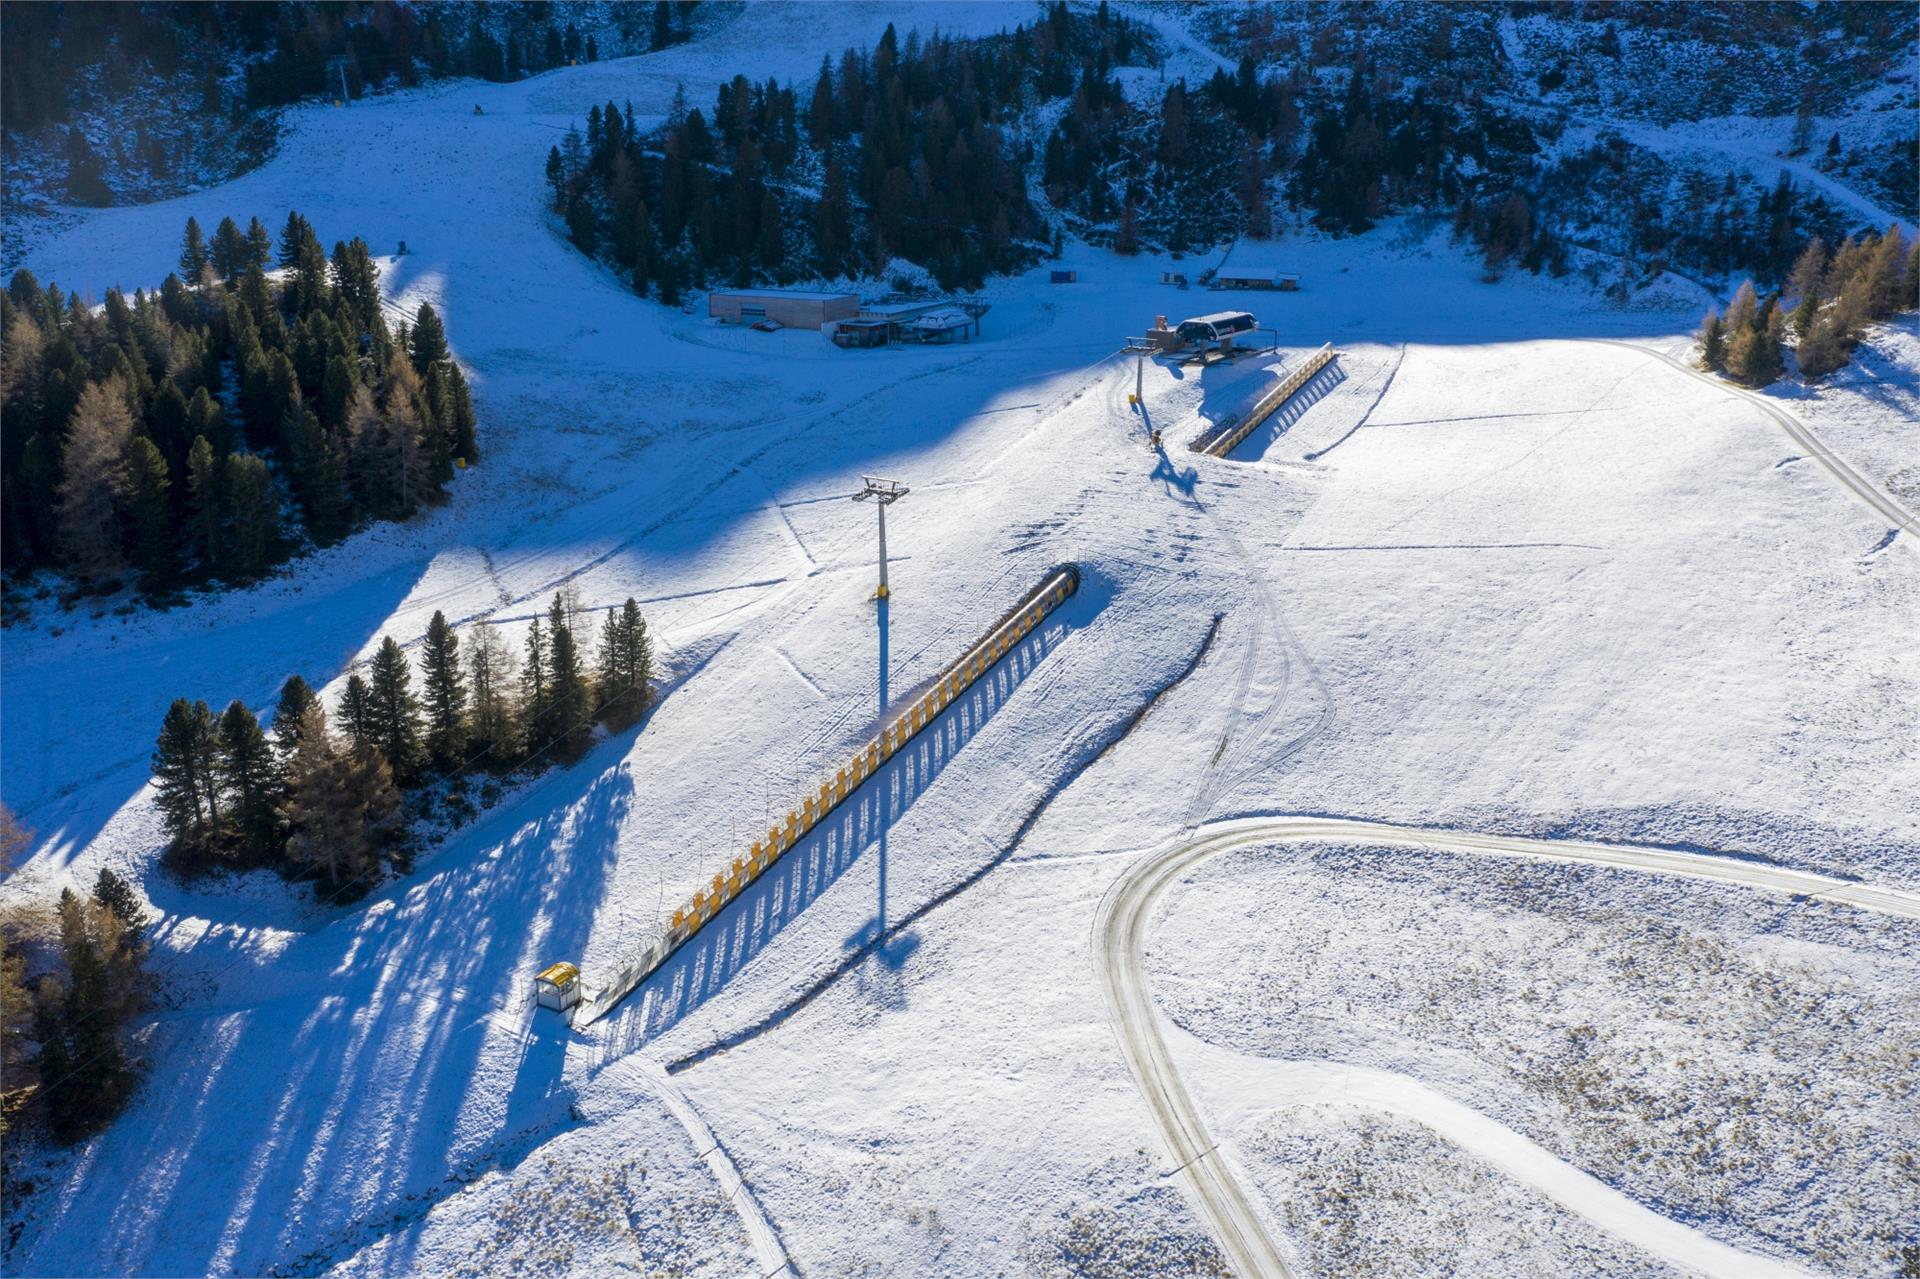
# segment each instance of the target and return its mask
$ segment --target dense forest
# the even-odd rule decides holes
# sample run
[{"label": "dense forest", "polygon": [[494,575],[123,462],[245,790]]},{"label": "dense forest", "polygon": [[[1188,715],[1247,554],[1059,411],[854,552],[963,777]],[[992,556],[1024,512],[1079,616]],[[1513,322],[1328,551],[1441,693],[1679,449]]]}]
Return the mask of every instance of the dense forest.
[{"label": "dense forest", "polygon": [[466,377],[451,357],[442,323],[429,304],[411,322],[390,328],[381,308],[377,269],[363,241],[336,242],[330,258],[307,220],[292,212],[276,241],[256,217],[244,231],[229,217],[207,238],[190,218],[183,237],[179,270],[152,293],[109,291],[97,309],[20,270],[0,298],[0,404],[0,484],[4,498],[4,563],[9,575],[54,568],[101,592],[133,576],[149,595],[212,579],[239,583],[260,577],[305,542],[328,545],[371,519],[403,519],[442,497],[457,465],[478,460],[474,413]]},{"label": "dense forest", "polygon": [[545,160],[554,206],[575,246],[629,274],[636,290],[674,304],[687,287],[883,275],[897,257],[926,266],[944,288],[977,287],[986,274],[1023,268],[1071,233],[1125,252],[1184,249],[1282,233],[1298,218],[1337,235],[1363,232],[1397,212],[1443,215],[1484,253],[1489,280],[1510,267],[1564,274],[1572,245],[1591,244],[1634,265],[1621,290],[1669,269],[1710,278],[1782,282],[1811,237],[1837,242],[1851,229],[1835,208],[1784,177],[1771,189],[1734,176],[1676,175],[1615,136],[1547,161],[1563,126],[1483,97],[1472,59],[1444,21],[1418,46],[1427,73],[1417,78],[1358,54],[1342,74],[1314,74],[1313,52],[1261,66],[1250,56],[1198,84],[1141,77],[1158,63],[1158,34],[1101,7],[1076,12],[1057,2],[1038,22],[971,40],[884,31],[875,47],[824,61],[810,89],[735,76],[707,111],[677,100],[663,128],[642,130],[629,103],[596,107]]},{"label": "dense forest", "polygon": [[265,156],[274,142],[273,109],[306,99],[356,98],[451,76],[508,82],[572,63],[660,49],[688,38],[697,0],[636,4],[600,3],[411,4],[393,0],[354,3],[234,2],[187,4],[8,4],[0,53],[0,115],[12,198],[96,205],[161,198],[232,176]]}]

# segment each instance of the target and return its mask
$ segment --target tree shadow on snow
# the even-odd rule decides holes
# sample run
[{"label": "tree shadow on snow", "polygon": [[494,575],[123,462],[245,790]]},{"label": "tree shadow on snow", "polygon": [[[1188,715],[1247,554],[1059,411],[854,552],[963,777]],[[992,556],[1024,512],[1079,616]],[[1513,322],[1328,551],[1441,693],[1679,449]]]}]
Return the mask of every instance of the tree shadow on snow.
[{"label": "tree shadow on snow", "polygon": [[[564,1119],[573,1097],[559,1085],[567,1037],[540,1034],[525,1010],[524,974],[543,954],[580,952],[602,897],[634,790],[626,762],[630,732],[602,745],[593,755],[612,760],[571,803],[543,793],[579,783],[563,771],[535,789],[526,806],[545,809],[485,857],[451,869],[295,943],[281,961],[297,964],[300,950],[343,957],[316,989],[207,1018],[192,1066],[148,1083],[150,1095],[83,1153],[64,1185],[48,1188],[50,1237],[82,1221],[99,1234],[98,1258],[137,1258],[144,1273],[208,1273],[325,1266],[328,1254],[292,1255],[330,1238],[340,1245],[412,1199],[431,1199],[466,1170],[492,1161],[505,1141]],[[145,1154],[164,1151],[165,1165],[144,1166]],[[453,1144],[461,1127],[484,1134]]]}]

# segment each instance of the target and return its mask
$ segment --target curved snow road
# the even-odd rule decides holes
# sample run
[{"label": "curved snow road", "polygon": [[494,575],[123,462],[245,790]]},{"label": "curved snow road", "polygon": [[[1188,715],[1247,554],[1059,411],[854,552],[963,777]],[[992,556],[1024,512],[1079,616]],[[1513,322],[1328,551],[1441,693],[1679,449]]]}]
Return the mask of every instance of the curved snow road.
[{"label": "curved snow road", "polygon": [[1784,430],[1815,460],[1894,528],[1909,535],[1909,539],[1920,539],[1920,520],[1828,448],[1817,435],[1794,415],[1776,402],[1701,371],[1681,360],[1642,344],[1616,339],[1592,338],[1586,340],[1620,347],[1647,355],[1725,392],[1751,402]]},{"label": "curved snow road", "polygon": [[[1222,822],[1200,828],[1138,859],[1105,895],[1093,924],[1098,975],[1122,1050],[1187,1190],[1236,1273],[1247,1279],[1289,1279],[1293,1276],[1249,1195],[1219,1151],[1173,1060],[1143,965],[1142,949],[1156,905],[1170,886],[1213,857],[1250,845],[1281,842],[1339,841],[1611,867],[1735,884],[1920,919],[1920,896],[1752,861],[1648,848],[1492,835],[1329,818],[1271,817]],[[1470,1142],[1494,1161],[1608,1231],[1686,1269],[1734,1279],[1806,1273],[1781,1262],[1740,1252],[1645,1209],[1575,1168],[1545,1169],[1534,1144],[1510,1134]],[[1380,1073],[1335,1066],[1316,1086],[1332,1085],[1344,1100],[1386,1105],[1368,1089],[1349,1086],[1363,1074],[1377,1086]],[[1442,1131],[1457,1139],[1479,1132],[1465,1112]]]}]

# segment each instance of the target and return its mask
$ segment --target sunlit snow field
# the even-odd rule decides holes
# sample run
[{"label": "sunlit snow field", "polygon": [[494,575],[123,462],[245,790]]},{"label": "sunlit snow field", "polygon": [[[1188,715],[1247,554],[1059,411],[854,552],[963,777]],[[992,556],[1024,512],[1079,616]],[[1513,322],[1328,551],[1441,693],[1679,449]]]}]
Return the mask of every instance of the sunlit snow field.
[{"label": "sunlit snow field", "polygon": [[[658,118],[680,82],[697,104],[736,71],[797,81],[886,24],[987,32],[1026,18],[1023,5],[754,6],[717,36],[647,57],[294,112],[277,158],[225,186],[161,205],[90,212],[33,247],[31,269],[87,296],[161,281],[186,218],[306,215],[325,242],[360,234],[378,254],[395,317],[432,301],[474,383],[486,460],[458,477],[449,506],[304,558],[272,581],[168,613],[64,614],[49,600],[5,634],[4,795],[39,841],[0,895],[41,899],[112,866],[151,898],[165,991],[140,1096],[105,1135],[48,1164],[6,1261],[9,1273],[745,1273],[759,1254],[661,1091],[677,1088],[713,1129],[800,1274],[1063,1274],[1089,1248],[1140,1272],[1207,1273],[1220,1259],[1173,1182],[1095,986],[1089,922],[1129,856],[1214,817],[1295,812],[1719,851],[1920,888],[1920,548],[1889,530],[1750,405],[1607,338],[1679,353],[1706,299],[1677,280],[1620,309],[1572,279],[1483,282],[1468,254],[1403,222],[1346,242],[1302,234],[1239,250],[1302,272],[1302,292],[1247,297],[1281,350],[1205,371],[1147,365],[1143,422],[1124,338],[1220,301],[1156,283],[1173,262],[1068,246],[1078,284],[992,280],[982,338],[956,347],[841,353],[813,333],[743,334],[641,299],[569,248],[544,207],[544,154],[590,106],[613,98]],[[1912,1073],[1912,930],[1879,933],[1740,889],[1686,890],[1625,872],[1589,886],[1537,869],[1510,881],[1466,858],[1326,864],[1298,850],[1236,854],[1176,895],[1150,957],[1216,1127],[1311,1273],[1417,1274],[1419,1195],[1463,1223],[1487,1200],[1533,1241],[1521,1270],[1647,1273],[1630,1245],[1408,1117],[1267,1100],[1249,1058],[1309,1055],[1393,1071],[1507,1126],[1619,1192],[1737,1246],[1832,1273],[1883,1273],[1858,1240],[1915,1215],[1911,1187],[1859,1173],[1871,1141],[1804,1131],[1798,1108],[1750,1105],[1728,1026],[1644,1002],[1718,998],[1695,969],[1730,954],[1787,1004],[1855,999],[1874,1009],[1827,1042],[1792,1017],[1752,1011],[1739,1047],[1868,1130],[1888,1122],[1863,1059]],[[174,696],[267,707],[289,673],[333,688],[388,635],[413,645],[432,614],[520,634],[563,586],[594,608],[637,596],[658,636],[670,691],[649,723],[522,787],[359,906],[324,912],[274,878],[188,889],[162,875],[147,756]],[[727,945],[701,945],[604,1023],[576,1033],[526,1006],[530,973],[558,957],[608,969],[871,730],[878,712],[872,510],[844,500],[868,472],[913,486],[889,518],[891,692],[931,676],[1053,564],[1078,562],[1084,582],[933,754],[897,766],[882,839],[810,863],[805,905]],[[1619,1060],[1738,1133],[1766,1195],[1719,1194],[1728,1171],[1623,1154],[1598,1102],[1548,1076],[1573,1022],[1505,1015],[1528,978],[1639,1044]],[[1890,493],[1912,472],[1919,351],[1909,334],[1877,342],[1857,377],[1794,409]],[[658,1069],[758,1024],[833,967],[872,925],[883,866],[892,921],[997,857],[1049,796],[1012,858],[770,1029],[661,1081]],[[1335,373],[1226,460],[1193,455],[1184,443],[1328,340],[1343,351]],[[1345,1261],[1306,1208],[1339,1168],[1364,1189]],[[1480,984],[1436,1030],[1412,994],[1451,971]],[[1219,614],[1207,657],[1121,740],[1128,719],[1189,665]],[[1320,946],[1381,970],[1374,982],[1314,965]],[[1666,967],[1673,991],[1620,982],[1623,963]],[[1798,1161],[1821,1218],[1776,1185]],[[1692,1148],[1651,1121],[1668,1161]]]}]

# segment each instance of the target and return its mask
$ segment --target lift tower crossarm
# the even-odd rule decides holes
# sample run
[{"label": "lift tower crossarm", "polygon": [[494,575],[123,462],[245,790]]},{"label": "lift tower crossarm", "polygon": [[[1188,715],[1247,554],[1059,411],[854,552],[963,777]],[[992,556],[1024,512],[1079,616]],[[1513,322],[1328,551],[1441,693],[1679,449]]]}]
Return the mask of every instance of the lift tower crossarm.
[{"label": "lift tower crossarm", "polygon": [[885,513],[887,506],[907,495],[911,489],[897,481],[875,476],[863,476],[864,489],[852,495],[853,501],[875,500],[878,514],[879,556],[879,582],[874,598],[885,601],[890,595],[887,578],[886,524]]}]

